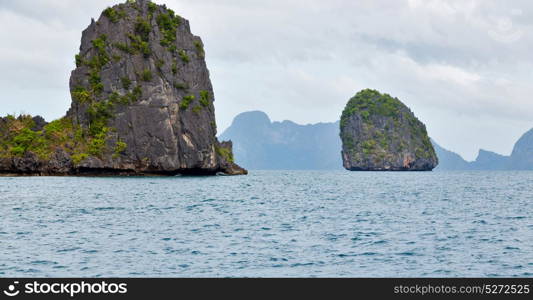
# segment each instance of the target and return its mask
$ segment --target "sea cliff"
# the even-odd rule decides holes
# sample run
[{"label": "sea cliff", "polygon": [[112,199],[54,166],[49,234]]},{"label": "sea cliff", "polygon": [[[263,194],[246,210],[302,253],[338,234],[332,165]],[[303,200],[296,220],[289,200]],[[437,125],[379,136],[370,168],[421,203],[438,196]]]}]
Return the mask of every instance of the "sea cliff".
[{"label": "sea cliff", "polygon": [[246,170],[233,163],[232,142],[219,142],[216,137],[217,131],[213,103],[215,99],[205,60],[203,41],[191,33],[189,22],[168,8],[146,0],[136,0],[107,8],[97,20],[93,20],[87,29],[83,31],[79,55],[75,55],[76,67],[70,78],[71,106],[64,118],[48,123],[39,117],[24,116],[0,118],[0,173],[14,175],[171,175],[181,174],[210,175],[221,173],[233,175],[246,174]]}]

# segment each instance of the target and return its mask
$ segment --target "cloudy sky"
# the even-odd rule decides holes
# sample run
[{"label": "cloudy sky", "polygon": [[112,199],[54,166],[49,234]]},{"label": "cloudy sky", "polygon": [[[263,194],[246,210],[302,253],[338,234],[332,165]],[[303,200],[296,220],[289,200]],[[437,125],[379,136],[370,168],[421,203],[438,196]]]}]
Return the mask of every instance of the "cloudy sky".
[{"label": "cloudy sky", "polygon": [[[364,0],[158,0],[190,20],[193,33],[202,37],[216,97],[216,112],[219,132],[228,127],[236,114],[250,110],[263,110],[274,120],[292,120],[301,124],[336,121],[348,99],[362,88],[374,88],[398,97],[409,106],[426,125],[431,136],[443,146],[459,153],[469,160],[475,159],[479,148],[509,155],[515,141],[527,130],[533,127],[533,2],[526,0],[505,1],[495,0],[394,0],[386,1]],[[83,29],[89,25],[91,17],[97,18],[104,8],[120,1],[91,0],[0,0],[0,114],[15,113],[41,114],[48,120],[61,117],[69,106],[68,81]]]}]

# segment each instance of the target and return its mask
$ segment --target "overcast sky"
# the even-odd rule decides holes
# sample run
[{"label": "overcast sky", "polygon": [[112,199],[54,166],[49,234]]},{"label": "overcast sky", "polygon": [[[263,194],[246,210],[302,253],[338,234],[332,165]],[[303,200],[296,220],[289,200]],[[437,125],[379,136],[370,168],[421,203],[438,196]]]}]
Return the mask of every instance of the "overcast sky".
[{"label": "overcast sky", "polygon": [[[250,110],[263,110],[274,120],[292,120],[301,124],[336,121],[349,98],[362,88],[373,88],[401,98],[427,126],[430,136],[443,146],[459,153],[472,161],[480,148],[508,155],[515,141],[526,131],[533,127],[533,2],[529,0],[502,1],[498,0],[469,1],[465,0],[393,0],[389,1],[321,0],[158,0],[189,20],[194,34],[201,36],[205,44],[207,62],[215,92],[217,121],[220,133],[229,125],[236,114]],[[61,117],[69,107],[68,81],[80,43],[81,31],[89,25],[91,17],[97,18],[105,7],[120,2],[99,0],[0,0],[0,114],[15,113],[41,114],[48,120]]]}]

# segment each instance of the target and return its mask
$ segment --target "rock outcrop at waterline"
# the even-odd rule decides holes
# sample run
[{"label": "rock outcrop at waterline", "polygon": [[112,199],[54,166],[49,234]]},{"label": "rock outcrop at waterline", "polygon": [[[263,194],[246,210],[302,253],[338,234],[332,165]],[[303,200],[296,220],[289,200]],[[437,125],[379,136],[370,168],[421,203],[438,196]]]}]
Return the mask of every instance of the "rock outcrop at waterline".
[{"label": "rock outcrop at waterline", "polygon": [[165,175],[186,174],[209,174],[223,173],[232,175],[248,173],[233,162],[232,142],[219,142],[216,138],[216,127],[213,102],[214,95],[204,57],[203,43],[200,38],[191,34],[189,23],[169,9],[146,0],[137,0],[114,6],[105,10],[97,21],[93,20],[82,36],[80,52],[76,57],[76,69],[71,73],[70,84],[72,103],[66,117],[48,124],[39,118],[9,116],[0,120],[0,172],[6,174],[47,175],[75,175],[92,174],[130,175],[155,174]]},{"label": "rock outcrop at waterline", "polygon": [[438,160],[426,130],[425,125],[416,118],[409,108],[397,99],[386,94],[382,94],[377,91],[366,89],[356,94],[347,104],[341,116],[340,135],[342,142],[342,154],[343,164],[346,169],[354,171],[429,171],[437,166]]}]

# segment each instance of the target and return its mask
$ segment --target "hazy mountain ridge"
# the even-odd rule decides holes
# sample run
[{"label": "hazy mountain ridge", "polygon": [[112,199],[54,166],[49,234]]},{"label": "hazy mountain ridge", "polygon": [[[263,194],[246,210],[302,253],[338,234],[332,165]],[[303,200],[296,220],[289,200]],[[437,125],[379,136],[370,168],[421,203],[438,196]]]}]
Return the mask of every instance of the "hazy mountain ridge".
[{"label": "hazy mountain ridge", "polygon": [[434,170],[504,170],[508,169],[509,157],[505,156],[486,150],[480,149],[477,157],[475,161],[471,162],[466,161],[458,154],[442,147],[433,140],[432,142],[439,158],[439,166]]},{"label": "hazy mountain ridge", "polygon": [[440,146],[433,139],[432,142],[438,155],[440,164],[435,170],[533,170],[533,129],[531,129],[522,136],[515,144],[512,152],[510,156],[503,155],[490,151],[480,149],[476,160],[472,162],[468,162],[459,155]]},{"label": "hazy mountain ridge", "polygon": [[448,150],[442,147],[438,144],[432,139],[431,140],[436,153],[439,160],[439,165],[434,170],[467,170],[469,167],[469,162],[466,161],[458,154]]},{"label": "hazy mountain ridge", "polygon": [[272,122],[264,112],[258,111],[252,111],[239,114],[234,120],[232,124],[220,137],[234,142],[234,155],[236,161],[250,169],[342,169],[341,148],[341,142],[339,136],[339,122],[302,125],[297,124],[291,121]]},{"label": "hazy mountain ridge", "polygon": [[[236,116],[231,126],[220,135],[221,139],[234,141],[234,153],[236,162],[250,169],[333,169],[342,170],[342,165],[341,151],[342,147],[339,135],[339,122],[304,125],[297,124],[291,121],[272,122],[266,113],[259,111],[243,112]],[[533,170],[533,128],[522,136],[516,143],[511,156],[506,156],[489,151],[481,149],[475,161],[469,162],[463,159],[460,155],[441,146],[433,139],[431,140],[440,164],[433,170]]]}]

